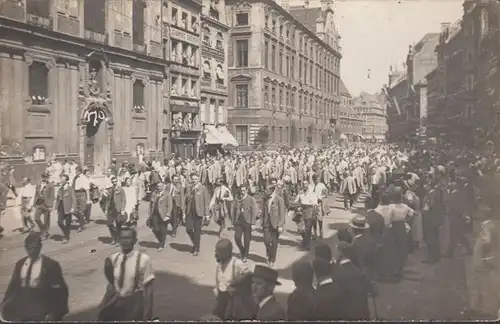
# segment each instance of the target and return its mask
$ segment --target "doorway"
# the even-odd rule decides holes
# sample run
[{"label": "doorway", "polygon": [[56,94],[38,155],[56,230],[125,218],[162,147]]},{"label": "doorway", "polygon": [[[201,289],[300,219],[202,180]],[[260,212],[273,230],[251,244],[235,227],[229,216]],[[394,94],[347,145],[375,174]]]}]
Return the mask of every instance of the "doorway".
[{"label": "doorway", "polygon": [[85,115],[85,120],[86,122],[84,134],[84,165],[92,169],[95,174],[104,174],[110,163],[111,153],[110,146],[109,127],[107,121],[107,115],[105,109],[94,106],[93,107],[89,107]]}]

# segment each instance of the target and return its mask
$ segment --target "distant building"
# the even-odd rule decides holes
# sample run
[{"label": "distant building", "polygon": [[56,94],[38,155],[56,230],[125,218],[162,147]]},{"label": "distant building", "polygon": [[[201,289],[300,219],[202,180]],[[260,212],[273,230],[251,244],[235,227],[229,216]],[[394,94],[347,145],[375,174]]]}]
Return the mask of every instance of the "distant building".
[{"label": "distant building", "polygon": [[362,135],[365,139],[374,139],[378,141],[386,141],[386,134],[388,130],[386,116],[385,100],[383,94],[375,94],[361,93],[360,96],[353,99],[352,104],[354,110],[360,117],[363,120]]},{"label": "distant building", "polygon": [[440,38],[440,33],[428,33],[417,44],[409,46],[409,50],[406,58],[405,71],[391,71],[389,77],[389,86],[384,90],[391,107],[388,111],[388,116],[387,120],[389,129],[389,141],[411,140],[416,141],[420,135],[422,126],[426,116],[427,102],[426,76],[437,67],[437,54],[435,50]]},{"label": "distant building", "polygon": [[[287,11],[273,0],[226,0],[226,17],[230,27],[229,54],[229,114],[228,118],[229,130],[234,134],[242,149],[249,148],[260,141],[267,141],[269,149],[283,145],[298,147],[311,143],[317,145],[328,142],[329,119],[335,116],[335,111],[340,103],[339,89],[341,52],[338,43],[339,37],[334,24],[332,1],[324,1],[321,8],[290,7]],[[264,133],[267,138],[261,138]]]},{"label": "distant building", "polygon": [[336,129],[349,138],[354,139],[361,138],[365,121],[362,116],[353,107],[353,99],[350,93],[341,78],[340,83],[340,91],[341,101],[337,116],[337,122]]}]

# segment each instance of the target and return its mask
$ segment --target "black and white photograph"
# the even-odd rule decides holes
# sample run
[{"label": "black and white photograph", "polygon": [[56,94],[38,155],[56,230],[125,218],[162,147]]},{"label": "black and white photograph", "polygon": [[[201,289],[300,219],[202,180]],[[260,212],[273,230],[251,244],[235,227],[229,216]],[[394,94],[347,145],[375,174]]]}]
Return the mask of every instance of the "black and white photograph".
[{"label": "black and white photograph", "polygon": [[0,320],[17,322],[164,321],[494,321],[500,317],[500,0],[0,0]]}]

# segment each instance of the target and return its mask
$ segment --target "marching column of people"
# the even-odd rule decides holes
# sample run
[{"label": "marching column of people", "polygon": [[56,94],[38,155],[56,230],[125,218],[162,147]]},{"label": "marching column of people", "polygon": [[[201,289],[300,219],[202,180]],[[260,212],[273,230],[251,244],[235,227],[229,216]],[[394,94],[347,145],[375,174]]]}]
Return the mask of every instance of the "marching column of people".
[{"label": "marching column of people", "polygon": [[[310,268],[317,278],[315,305],[305,303],[309,311],[289,310],[287,316],[304,319],[311,318],[310,310],[315,308],[313,319],[367,319],[368,299],[377,295],[373,282],[398,282],[404,278],[403,271],[409,254],[423,247],[427,253],[426,263],[434,264],[447,257],[455,257],[460,245],[467,256],[472,254],[467,280],[470,294],[470,311],[476,314],[492,314],[495,303],[485,301],[495,286],[486,284],[495,274],[497,227],[495,214],[498,198],[496,183],[499,162],[490,157],[475,157],[462,151],[416,150],[379,145],[373,146],[361,145],[357,147],[333,147],[316,150],[293,150],[276,153],[257,152],[192,160],[168,159],[163,165],[155,160],[135,165],[126,163],[119,169],[114,161],[109,171],[108,184],[95,191],[87,175],[88,171],[68,162],[62,167],[55,161],[37,186],[26,177],[20,190],[13,190],[8,179],[0,189],[0,210],[4,213],[7,197],[11,192],[18,198],[23,232],[30,233],[29,239],[46,240],[49,236],[51,210],[56,210],[64,244],[70,240],[71,222],[75,216],[81,232],[90,219],[89,204],[98,202],[105,213],[112,242],[133,247],[136,239],[135,226],[140,218],[138,204],[143,200],[149,201],[150,206],[147,224],[152,228],[160,251],[165,247],[169,223],[174,237],[180,224],[184,225],[193,245],[192,254],[197,256],[201,247],[202,228],[213,219],[219,226],[219,235],[228,228],[234,228],[235,238],[242,262],[249,258],[252,232],[260,220],[269,267],[258,266],[253,274],[253,312],[247,312],[258,319],[285,319],[287,313],[272,301],[273,288],[279,284],[277,272],[271,268],[277,260],[280,235],[288,218],[295,222],[303,238],[303,247],[310,248],[313,237],[322,238],[323,217],[330,212],[326,199],[332,191],[343,197],[345,209],[350,209],[367,184],[370,195],[366,202],[366,216],[357,216],[352,219],[349,232],[339,232],[339,260],[332,260],[330,251],[316,243],[317,256],[311,265],[300,264],[294,267],[297,292],[291,301],[300,296],[313,296]],[[233,298],[227,276],[228,261],[240,264],[227,256],[229,249],[227,242],[222,245],[219,258],[222,285],[216,295],[223,299]],[[140,252],[133,263],[127,256],[130,251],[118,256],[120,267],[135,267],[134,273],[152,271]],[[120,294],[122,271],[114,268],[118,265],[110,259],[105,262],[109,272],[110,294]],[[123,304],[102,310],[102,316],[121,320],[150,318],[148,311],[115,317],[111,314],[132,302],[123,300]],[[142,281],[131,275],[132,286],[124,295],[139,291],[142,299],[149,300],[151,275],[147,274],[148,281]],[[219,309],[216,315],[228,318],[239,317],[233,310]],[[470,245],[467,232],[478,227],[475,245]],[[37,310],[37,318],[62,316]],[[53,172],[60,172],[60,180],[55,188]],[[356,289],[341,287],[348,282],[357,283]],[[331,308],[322,305],[345,305]],[[449,156],[456,157],[457,161],[450,161]],[[40,233],[34,232],[35,224]]]}]

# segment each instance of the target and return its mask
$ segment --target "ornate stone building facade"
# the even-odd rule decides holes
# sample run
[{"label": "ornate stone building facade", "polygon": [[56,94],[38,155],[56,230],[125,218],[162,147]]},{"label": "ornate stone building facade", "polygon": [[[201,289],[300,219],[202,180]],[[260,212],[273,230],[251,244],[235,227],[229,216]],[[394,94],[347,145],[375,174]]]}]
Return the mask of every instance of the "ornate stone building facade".
[{"label": "ornate stone building facade", "polygon": [[227,128],[228,116],[227,110],[228,104],[228,47],[229,29],[226,18],[225,0],[205,0],[201,16],[202,24],[202,50],[201,54],[202,72],[200,84],[201,86],[200,111],[201,121],[204,128],[204,135],[205,144],[210,145],[237,145],[236,140]]},{"label": "ornate stone building facade", "polygon": [[165,5],[163,17],[167,23],[169,32],[167,49],[169,49],[170,61],[170,113],[169,120],[170,150],[165,149],[178,157],[191,158],[198,156],[202,126],[200,112],[200,82],[201,36],[201,17],[202,3],[196,0],[172,0]]},{"label": "ornate stone building facade", "polygon": [[[0,100],[1,116],[1,159],[24,166],[29,166],[28,170],[42,170],[49,158],[72,159],[79,163],[94,167],[96,172],[104,172],[112,159],[134,161],[138,154],[159,157],[170,150],[170,114],[169,107],[170,81],[168,55],[169,24],[162,13],[171,5],[157,1],[127,0],[116,1],[72,0],[8,0],[0,2],[0,84],[3,92]],[[196,76],[198,70],[186,67],[187,73],[176,71],[182,81],[185,77],[197,87],[197,77],[189,78],[191,71]],[[199,92],[189,93],[188,101],[196,103]]]},{"label": "ornate stone building facade", "polygon": [[341,79],[340,82],[340,93],[341,101],[340,106],[337,113],[337,123],[336,128],[340,133],[345,135],[347,138],[354,139],[361,137],[363,132],[363,126],[365,122],[361,114],[360,114],[354,109],[352,96],[345,85]]},{"label": "ornate stone building facade", "polygon": [[287,11],[272,0],[226,0],[226,17],[231,27],[229,45],[229,119],[230,129],[242,147],[250,147],[260,139],[257,134],[268,133],[267,140],[269,148],[285,145],[296,147],[309,143],[317,145],[328,142],[329,119],[335,117],[335,110],[339,106],[340,54],[339,37],[334,25],[332,3],[324,0],[322,7],[309,9],[291,7]]},{"label": "ornate stone building facade", "polygon": [[388,130],[387,126],[385,96],[378,94],[361,93],[359,96],[353,99],[353,109],[360,117],[363,120],[362,135],[365,139],[370,139],[382,142],[386,140],[386,134]]}]

